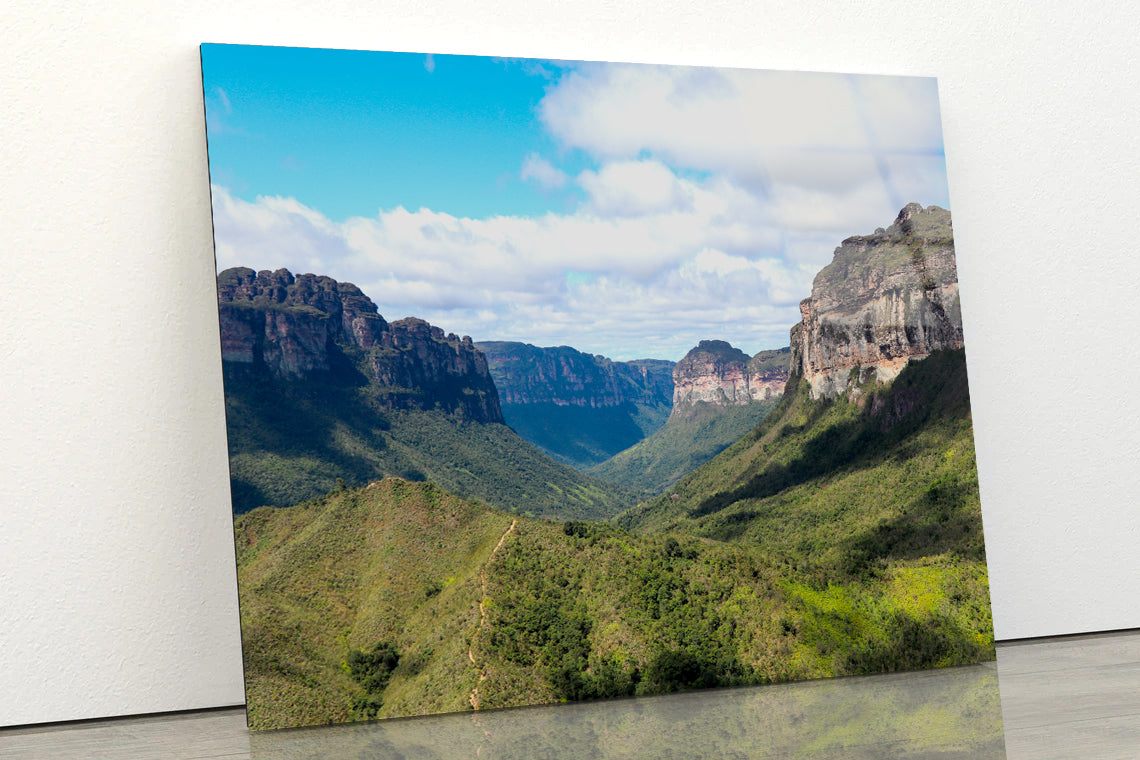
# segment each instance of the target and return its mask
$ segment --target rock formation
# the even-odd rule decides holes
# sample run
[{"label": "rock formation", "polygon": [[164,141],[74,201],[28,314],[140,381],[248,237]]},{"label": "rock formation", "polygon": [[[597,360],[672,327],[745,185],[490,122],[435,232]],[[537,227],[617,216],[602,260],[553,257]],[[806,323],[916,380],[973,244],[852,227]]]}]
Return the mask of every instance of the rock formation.
[{"label": "rock formation", "polygon": [[792,329],[793,368],[810,383],[813,398],[830,397],[843,393],[858,397],[858,385],[867,381],[890,382],[913,359],[921,359],[936,350],[962,348],[963,334],[950,212],[935,206],[925,208],[913,203],[906,206],[887,230],[879,228],[872,235],[849,237],[835,251],[833,261],[816,275],[811,296],[800,303],[802,321]]},{"label": "rock formation", "polygon": [[354,285],[311,274],[293,275],[285,269],[257,272],[240,266],[218,274],[219,314],[223,362],[231,366],[246,365],[280,380],[292,381],[316,378],[348,378],[359,373],[376,388],[376,401],[382,408],[460,411],[472,420],[503,423],[498,396],[484,356],[476,349],[470,337],[448,334],[420,319],[409,318],[389,323],[379,313],[376,305]]},{"label": "rock formation", "polygon": [[542,348],[521,342],[478,342],[477,347],[485,354],[503,404],[520,405],[548,404],[596,408],[615,407],[629,403],[652,406],[668,405],[672,398],[672,362],[660,360],[613,361],[603,356],[587,354],[567,346]]},{"label": "rock formation", "polygon": [[790,348],[760,352],[752,358],[723,340],[703,340],[674,367],[673,374],[674,391],[672,416],[679,417],[690,413],[698,402],[721,406],[739,406],[781,395],[788,378]]}]

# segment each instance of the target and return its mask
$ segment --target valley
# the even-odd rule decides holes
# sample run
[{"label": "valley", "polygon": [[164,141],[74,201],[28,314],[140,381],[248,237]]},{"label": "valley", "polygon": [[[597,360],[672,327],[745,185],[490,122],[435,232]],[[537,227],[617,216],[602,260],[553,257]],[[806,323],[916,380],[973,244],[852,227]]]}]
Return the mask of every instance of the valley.
[{"label": "valley", "polygon": [[269,728],[963,664],[994,658],[985,555],[949,211],[910,204],[887,229],[844,239],[800,306],[802,321],[790,328],[790,346],[751,355],[712,335],[677,360],[616,361],[566,346],[543,348],[520,342],[472,341],[412,318],[389,322],[356,286],[310,275],[230,269],[218,276],[242,621],[251,726]]}]

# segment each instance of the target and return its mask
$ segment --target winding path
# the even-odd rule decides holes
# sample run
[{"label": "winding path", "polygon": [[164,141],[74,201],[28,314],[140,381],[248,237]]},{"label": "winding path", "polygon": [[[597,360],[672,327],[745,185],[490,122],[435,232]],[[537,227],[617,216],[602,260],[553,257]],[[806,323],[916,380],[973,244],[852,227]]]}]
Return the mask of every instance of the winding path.
[{"label": "winding path", "polygon": [[[486,567],[503,545],[508,536],[513,532],[517,524],[517,520],[512,520],[511,524],[501,537],[493,550],[490,554],[480,574],[481,581],[482,597],[479,607],[480,613],[480,619],[476,630],[472,636],[468,652],[468,657],[473,666],[479,669],[473,651],[475,641],[479,633],[485,624],[486,618],[485,606],[487,599]],[[480,710],[479,685],[487,679],[486,672],[480,669],[478,682],[468,698],[474,710]]]}]

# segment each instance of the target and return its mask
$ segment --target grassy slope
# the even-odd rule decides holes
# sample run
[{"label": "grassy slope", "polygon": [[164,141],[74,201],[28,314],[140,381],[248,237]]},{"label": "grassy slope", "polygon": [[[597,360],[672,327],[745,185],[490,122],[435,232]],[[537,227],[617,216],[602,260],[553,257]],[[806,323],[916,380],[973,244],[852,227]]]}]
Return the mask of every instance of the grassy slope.
[{"label": "grassy slope", "polygon": [[829,565],[841,564],[845,554],[861,549],[886,557],[911,558],[948,551],[973,560],[984,560],[976,470],[963,351],[939,352],[921,361],[912,362],[892,385],[866,401],[862,407],[842,399],[811,401],[804,384],[790,388],[777,409],[759,426],[700,469],[689,474],[666,496],[640,505],[616,518],[620,525],[639,530],[682,530],[715,539],[754,542]]},{"label": "grassy slope", "polygon": [[[235,520],[250,720],[258,728],[359,719],[361,697],[377,697],[380,717],[471,709],[473,691],[481,708],[666,691],[701,686],[751,683],[963,663],[992,658],[992,635],[977,602],[986,598],[984,569],[965,561],[950,563],[901,562],[869,572],[824,575],[818,566],[747,542],[724,542],[688,535],[631,533],[610,524],[532,521],[455,497],[429,484],[389,479],[365,488],[342,490],[295,508],[255,510]],[[402,656],[381,692],[369,695],[347,672],[350,652],[391,642]]]},{"label": "grassy slope", "polygon": [[226,400],[232,489],[235,512],[240,513],[261,505],[289,506],[334,489],[339,478],[355,486],[390,475],[413,480],[429,479],[458,494],[491,502],[505,509],[566,518],[604,519],[631,505],[632,499],[623,489],[598,481],[551,459],[504,425],[475,423],[442,412],[382,411],[369,401],[369,387],[307,382],[276,383],[237,372],[226,376]]},{"label": "grassy slope", "polygon": [[805,384],[790,388],[776,411],[755,430],[683,480],[669,493],[617,517],[617,523],[640,532],[679,531],[710,539],[763,548],[768,555],[806,580],[789,580],[783,587],[800,607],[839,626],[861,625],[853,611],[868,603],[867,592],[897,594],[906,612],[926,627],[920,629],[895,617],[906,630],[899,653],[933,631],[961,642],[972,641],[992,656],[992,633],[979,497],[963,351],[940,352],[910,365],[888,389],[875,391],[862,408],[843,399],[811,401]]},{"label": "grassy slope", "polygon": [[452,496],[430,486],[390,478],[371,488],[344,491],[302,506],[281,509],[261,508],[235,520],[247,695],[251,727],[264,728],[346,721],[352,716],[352,699],[362,692],[343,667],[350,650],[368,650],[379,640],[400,642],[402,677],[448,687],[428,690],[417,698],[425,711],[461,710],[477,676],[467,667],[464,635],[477,624],[480,594],[478,570],[512,517]]},{"label": "grassy slope", "polygon": [[603,481],[613,483],[651,495],[660,494],[688,473],[707,461],[755,427],[775,407],[775,401],[764,401],[731,408],[713,407],[701,401],[687,417],[670,419],[661,429],[610,459],[587,470],[592,475]]}]

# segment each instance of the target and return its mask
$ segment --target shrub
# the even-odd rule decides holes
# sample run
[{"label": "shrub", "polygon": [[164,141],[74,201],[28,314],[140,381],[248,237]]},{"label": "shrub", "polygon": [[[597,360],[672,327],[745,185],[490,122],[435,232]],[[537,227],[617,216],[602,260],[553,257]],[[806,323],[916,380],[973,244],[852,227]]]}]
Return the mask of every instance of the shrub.
[{"label": "shrub", "polygon": [[348,656],[346,662],[350,676],[368,692],[372,694],[377,694],[383,691],[393,671],[399,662],[400,656],[394,644],[387,642],[381,642],[376,645],[371,652],[366,653],[360,650],[353,650]]}]

